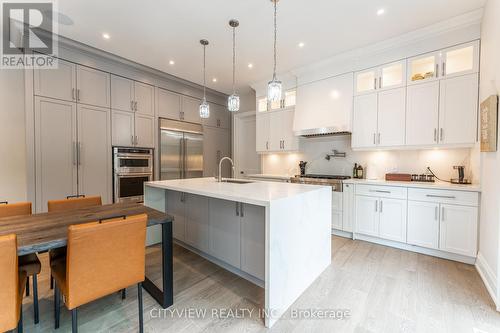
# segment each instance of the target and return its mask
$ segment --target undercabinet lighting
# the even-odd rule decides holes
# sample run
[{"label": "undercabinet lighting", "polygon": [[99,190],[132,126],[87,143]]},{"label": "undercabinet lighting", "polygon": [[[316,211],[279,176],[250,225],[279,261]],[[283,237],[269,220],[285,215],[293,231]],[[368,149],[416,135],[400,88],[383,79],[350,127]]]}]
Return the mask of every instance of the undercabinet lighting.
[{"label": "undercabinet lighting", "polygon": [[110,39],[110,35],[107,33],[103,33],[102,36],[104,39]]},{"label": "undercabinet lighting", "polygon": [[385,14],[385,9],[382,8],[377,11],[377,15],[380,16],[384,14]]},{"label": "undercabinet lighting", "polygon": [[174,60],[170,60],[169,63],[170,65],[174,65],[175,63],[175,61]]},{"label": "undercabinet lighting", "polygon": [[217,82],[217,78],[214,78],[213,77],[212,82],[216,83]]},{"label": "undercabinet lighting", "polygon": [[253,68],[253,64],[251,63],[249,63],[248,66],[248,68],[252,69]]},{"label": "undercabinet lighting", "polygon": [[302,42],[301,41],[298,45],[299,48],[303,48],[305,45],[306,44]]}]

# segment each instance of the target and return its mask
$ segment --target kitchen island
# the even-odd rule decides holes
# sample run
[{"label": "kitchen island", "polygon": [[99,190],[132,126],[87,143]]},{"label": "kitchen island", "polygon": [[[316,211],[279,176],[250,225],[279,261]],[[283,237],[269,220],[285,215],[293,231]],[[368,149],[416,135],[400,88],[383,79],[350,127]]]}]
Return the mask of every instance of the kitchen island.
[{"label": "kitchen island", "polygon": [[[173,234],[177,243],[265,289],[264,319],[266,327],[271,327],[293,303],[331,263],[331,232],[332,196],[331,187],[271,182],[231,180],[220,182],[213,178],[188,179],[148,182],[145,186],[145,205],[166,212],[174,217]],[[156,238],[159,233],[150,232],[147,243],[151,244],[161,240]]]}]

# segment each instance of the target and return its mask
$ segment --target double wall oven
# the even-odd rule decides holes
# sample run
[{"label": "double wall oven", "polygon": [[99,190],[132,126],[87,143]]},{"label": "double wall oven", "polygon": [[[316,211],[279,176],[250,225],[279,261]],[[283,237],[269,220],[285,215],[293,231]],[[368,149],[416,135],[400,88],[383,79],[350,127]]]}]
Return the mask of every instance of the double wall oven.
[{"label": "double wall oven", "polygon": [[113,184],[114,182],[113,190],[114,202],[144,202],[144,183],[153,180],[153,149],[138,148],[113,147]]}]

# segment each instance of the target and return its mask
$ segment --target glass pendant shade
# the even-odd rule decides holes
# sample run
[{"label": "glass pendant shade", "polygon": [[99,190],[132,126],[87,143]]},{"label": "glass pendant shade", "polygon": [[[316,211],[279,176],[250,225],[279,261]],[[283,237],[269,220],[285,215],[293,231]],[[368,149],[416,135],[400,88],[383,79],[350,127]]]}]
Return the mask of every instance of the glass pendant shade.
[{"label": "glass pendant shade", "polygon": [[202,102],[199,107],[199,113],[201,118],[209,118],[210,114],[209,105],[205,98],[203,98]]},{"label": "glass pendant shade", "polygon": [[236,112],[239,111],[240,105],[240,97],[236,94],[234,93],[228,97],[228,101],[227,106],[228,106],[228,110],[232,112]]},{"label": "glass pendant shade", "polygon": [[282,82],[277,80],[276,78],[272,78],[274,79],[268,83],[268,87],[267,96],[268,102],[272,103],[279,102],[282,98]]}]

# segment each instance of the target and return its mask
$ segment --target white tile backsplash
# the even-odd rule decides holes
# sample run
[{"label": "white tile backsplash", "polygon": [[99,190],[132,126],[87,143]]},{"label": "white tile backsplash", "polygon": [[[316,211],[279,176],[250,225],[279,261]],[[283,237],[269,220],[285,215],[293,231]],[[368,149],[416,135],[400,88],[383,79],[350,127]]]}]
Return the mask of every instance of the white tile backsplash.
[{"label": "white tile backsplash", "polygon": [[[268,174],[279,174],[294,175],[299,173],[298,163],[302,160],[308,161],[307,173],[351,175],[354,163],[360,163],[365,169],[365,174],[370,178],[383,179],[388,172],[413,173],[424,173],[428,165],[435,172],[438,177],[447,180],[451,178],[456,178],[456,171],[452,169],[454,165],[466,165],[466,176],[475,180],[471,170],[471,155],[472,149],[439,149],[417,150],[393,150],[353,151],[350,147],[350,136],[339,136],[337,137],[309,138],[301,138],[300,147],[300,153],[282,154],[271,154],[263,155],[262,162],[262,172]],[[333,158],[329,161],[325,159],[326,154],[334,149],[347,153],[346,158]]]}]

